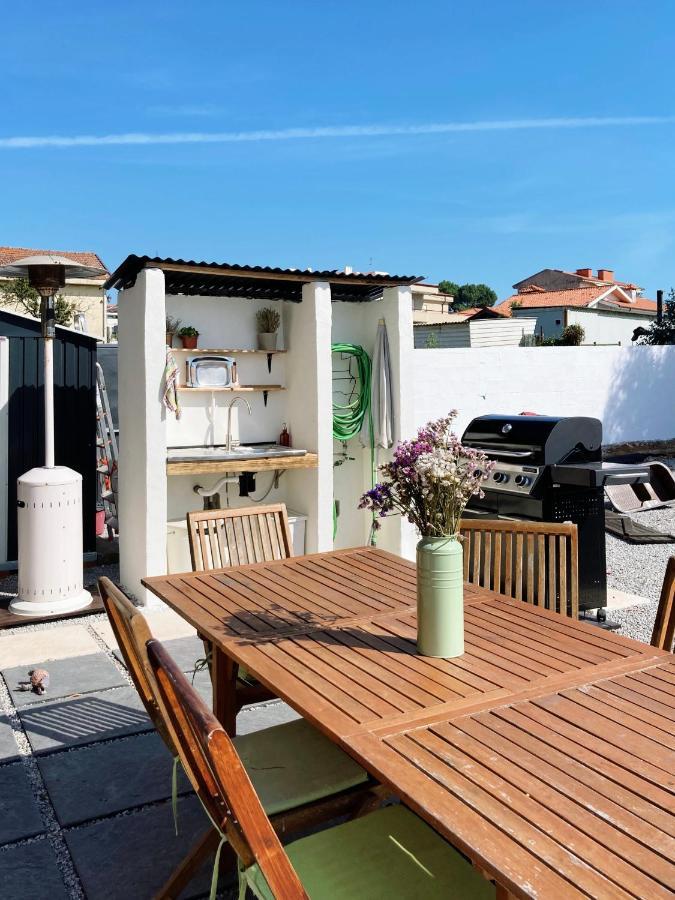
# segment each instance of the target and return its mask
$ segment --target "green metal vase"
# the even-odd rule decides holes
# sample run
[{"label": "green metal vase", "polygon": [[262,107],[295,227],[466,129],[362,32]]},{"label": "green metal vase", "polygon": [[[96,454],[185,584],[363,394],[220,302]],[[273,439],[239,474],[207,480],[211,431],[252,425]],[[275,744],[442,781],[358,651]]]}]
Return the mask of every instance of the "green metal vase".
[{"label": "green metal vase", "polygon": [[450,537],[424,537],[417,545],[417,650],[423,656],[449,658],[461,655],[464,651],[463,548],[456,536]]}]

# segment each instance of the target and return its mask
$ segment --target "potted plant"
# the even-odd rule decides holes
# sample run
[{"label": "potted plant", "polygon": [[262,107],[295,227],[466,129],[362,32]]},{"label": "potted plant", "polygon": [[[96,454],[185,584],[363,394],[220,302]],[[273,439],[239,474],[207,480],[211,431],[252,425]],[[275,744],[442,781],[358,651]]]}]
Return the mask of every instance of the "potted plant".
[{"label": "potted plant", "polygon": [[181,320],[168,315],[166,317],[166,345],[171,348],[173,345],[173,341],[174,337],[178,331],[181,324]]},{"label": "potted plant", "polygon": [[277,334],[280,324],[280,314],[275,310],[266,306],[257,311],[256,316],[256,321],[258,333],[258,346],[260,350],[273,351],[277,349]]},{"label": "potted plant", "polygon": [[470,497],[475,494],[482,495],[481,484],[489,478],[494,465],[482,451],[463,446],[451,428],[457,412],[453,410],[446,417],[430,422],[418,431],[417,439],[400,442],[394,452],[392,462],[379,467],[386,478],[362,496],[359,506],[373,511],[375,528],[380,526],[379,519],[393,512],[400,512],[415,526],[421,537],[417,545],[417,646],[419,654],[435,657],[454,657],[462,654],[464,647],[463,606],[463,552],[459,534],[461,517]]},{"label": "potted plant", "polygon": [[199,332],[192,326],[184,326],[177,332],[182,344],[183,349],[196,349],[199,336]]}]

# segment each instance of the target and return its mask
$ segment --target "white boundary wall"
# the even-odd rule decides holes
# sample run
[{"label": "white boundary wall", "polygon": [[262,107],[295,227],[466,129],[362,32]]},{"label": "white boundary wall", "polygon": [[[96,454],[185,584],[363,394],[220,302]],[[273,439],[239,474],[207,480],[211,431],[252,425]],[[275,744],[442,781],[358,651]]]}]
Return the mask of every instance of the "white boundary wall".
[{"label": "white boundary wall", "polygon": [[612,443],[631,440],[668,439],[675,436],[675,346],[653,347],[570,347],[439,349],[414,351],[414,417],[416,427],[457,407],[459,414],[456,429],[459,435],[475,416],[491,413],[515,414],[525,411],[561,416],[580,415],[597,417],[603,421],[603,442]]}]

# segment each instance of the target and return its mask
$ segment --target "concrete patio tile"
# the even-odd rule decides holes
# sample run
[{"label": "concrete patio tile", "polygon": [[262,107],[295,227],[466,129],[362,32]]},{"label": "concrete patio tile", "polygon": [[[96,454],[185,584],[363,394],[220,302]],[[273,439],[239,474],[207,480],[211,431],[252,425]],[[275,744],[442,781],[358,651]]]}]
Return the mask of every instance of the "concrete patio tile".
[{"label": "concrete patio tile", "polygon": [[276,725],[292,721],[301,717],[292,708],[282,701],[278,700],[245,707],[237,717],[237,734],[246,734]]},{"label": "concrete patio tile", "polygon": [[636,606],[649,604],[651,601],[647,598],[633,594],[614,588],[607,588],[607,610],[618,610]]},{"label": "concrete patio tile", "polygon": [[20,762],[0,767],[0,844],[16,841],[42,833],[44,829],[42,818],[34,798],[30,782],[24,764]]},{"label": "concrete patio tile", "polygon": [[[198,800],[194,796],[179,799],[178,806],[179,836],[175,835],[171,806],[169,802],[121,816],[67,830],[65,837],[88,900],[127,900],[152,897],[198,838],[210,825]],[[208,894],[213,860],[206,862],[182,896],[193,897]]]},{"label": "concrete patio tile", "polygon": [[66,747],[75,746],[151,730],[152,726],[134,687],[129,686],[102,692],[97,692],[19,709],[19,716],[35,753],[43,753]]},{"label": "concrete patio tile", "polygon": [[69,896],[62,879],[57,863],[55,854],[47,838],[36,842],[0,850],[1,896],[10,900],[68,900]]},{"label": "concrete patio tile", "polygon": [[32,666],[36,664],[41,666],[48,661],[97,653],[99,649],[94,639],[81,624],[38,631],[27,632],[23,629],[18,629],[12,633],[0,634],[0,658],[3,668]]},{"label": "concrete patio tile", "polygon": [[[194,628],[174,611],[167,608],[162,610],[147,610],[141,607],[140,610],[146,618],[153,636],[163,641],[167,641],[184,637],[196,637],[196,632]],[[103,639],[107,646],[114,650],[118,647],[112,628],[107,620],[91,621],[91,628]]]},{"label": "concrete patio tile", "polygon": [[37,695],[30,690],[22,691],[19,687],[19,682],[28,680],[28,671],[35,667],[39,667],[43,664],[34,660],[28,664],[11,668],[3,668],[2,673],[16,707],[20,708],[30,705],[75,694],[82,694],[126,684],[125,678],[108,658],[105,653],[98,653],[51,661],[46,667],[49,672],[51,681],[45,695]]},{"label": "concrete patio tile", "polygon": [[144,614],[148,620],[150,628],[154,636],[163,641],[167,641],[172,639],[196,635],[196,630],[184,619],[170,608],[166,607],[163,609],[153,609],[143,610]]},{"label": "concrete patio tile", "polygon": [[6,716],[0,716],[0,763],[4,764],[18,758],[18,749],[11,724]]},{"label": "concrete patio tile", "polygon": [[[191,672],[197,660],[204,658],[205,652],[203,642],[194,635],[168,640],[162,641],[174,660],[183,672]],[[117,647],[114,651],[115,656],[123,663],[123,658],[120,650]]]},{"label": "concrete patio tile", "polygon": [[[173,761],[170,754],[157,732],[150,732],[126,739],[93,745],[89,747],[39,758],[38,764],[59,821],[63,825],[72,825],[170,797]],[[179,793],[190,792],[191,788],[183,770],[179,767]]]}]

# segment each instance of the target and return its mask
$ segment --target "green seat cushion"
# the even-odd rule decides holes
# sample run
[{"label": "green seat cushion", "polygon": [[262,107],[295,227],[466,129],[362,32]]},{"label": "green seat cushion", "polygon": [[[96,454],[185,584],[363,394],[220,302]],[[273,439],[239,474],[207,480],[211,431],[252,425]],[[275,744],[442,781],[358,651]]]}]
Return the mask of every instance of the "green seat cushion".
[{"label": "green seat cushion", "polygon": [[366,772],[346,754],[305,720],[299,719],[291,722],[236,737],[234,743],[264,808],[269,815],[288,810],[367,782]]},{"label": "green seat cushion", "polygon": [[[496,897],[496,887],[489,882],[459,853],[416,815],[401,805],[386,808],[360,818],[296,841],[286,847],[289,858],[311,900],[431,900],[436,897],[445,900],[485,900]],[[257,864],[245,871],[249,886],[260,900],[275,900]]]}]

